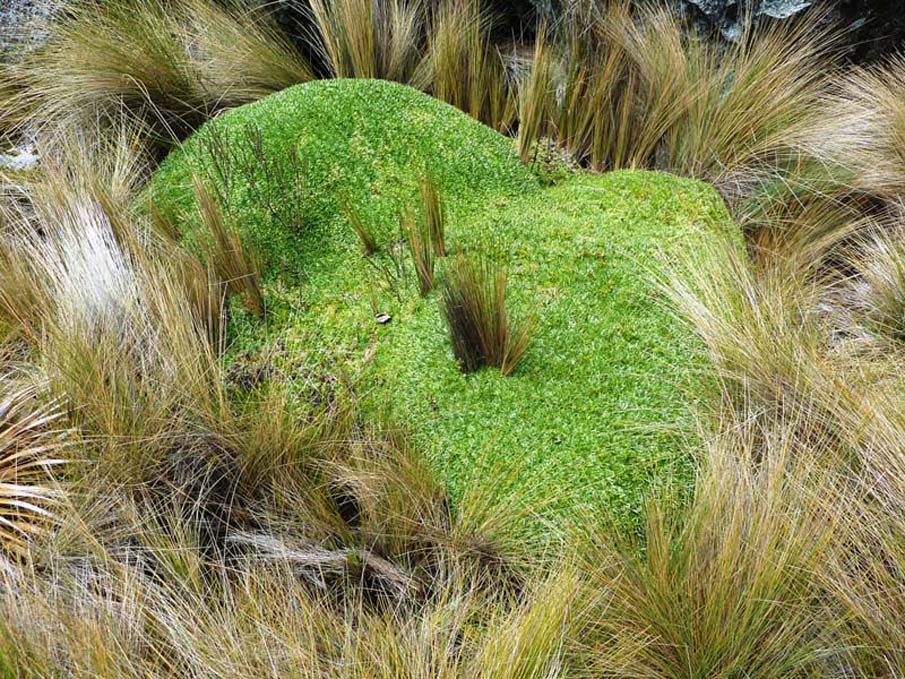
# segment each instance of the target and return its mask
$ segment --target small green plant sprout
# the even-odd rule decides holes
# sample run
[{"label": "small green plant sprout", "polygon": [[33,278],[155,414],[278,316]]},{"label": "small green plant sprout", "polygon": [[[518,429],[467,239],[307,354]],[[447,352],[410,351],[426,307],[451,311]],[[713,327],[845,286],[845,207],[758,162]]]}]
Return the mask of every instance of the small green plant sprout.
[{"label": "small green plant sprout", "polygon": [[430,237],[434,245],[437,256],[445,257],[447,253],[445,241],[445,210],[442,198],[438,188],[434,174],[427,168],[419,177],[419,194],[422,213],[425,220]]},{"label": "small green plant sprout", "polygon": [[530,345],[534,330],[534,321],[513,322],[506,308],[507,270],[493,258],[481,253],[471,259],[460,253],[451,263],[443,293],[442,308],[449,330],[454,353],[462,371],[466,373],[474,372],[484,366],[498,367],[504,375],[512,374]]},{"label": "small green plant sprout", "polygon": [[360,240],[362,244],[365,256],[371,256],[377,252],[378,247],[376,235],[372,225],[363,219],[357,209],[346,199],[343,205],[343,213],[350,226]]},{"label": "small green plant sprout", "polygon": [[411,211],[405,210],[400,217],[400,226],[414,263],[419,292],[422,296],[426,296],[434,287],[435,277],[434,272],[436,256],[438,249],[431,226],[430,220],[426,218],[420,219]]}]

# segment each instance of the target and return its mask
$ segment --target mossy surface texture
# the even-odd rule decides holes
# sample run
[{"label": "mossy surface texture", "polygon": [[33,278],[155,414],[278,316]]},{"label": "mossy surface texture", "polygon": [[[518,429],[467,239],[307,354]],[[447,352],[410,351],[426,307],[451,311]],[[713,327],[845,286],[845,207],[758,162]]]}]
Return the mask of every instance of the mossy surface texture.
[{"label": "mossy surface texture", "polygon": [[[710,186],[664,174],[626,171],[597,175],[578,175],[557,186],[542,190],[516,157],[511,141],[435,100],[401,86],[374,81],[337,81],[306,84],[220,117],[212,123],[232,135],[241,125],[258,125],[271,152],[286,153],[291,144],[307,159],[309,189],[303,198],[307,223],[287,234],[250,205],[243,213],[242,230],[263,252],[270,266],[267,285],[269,317],[265,324],[241,317],[233,318],[234,355],[269,351],[285,377],[299,382],[299,394],[324,378],[353,386],[367,415],[387,417],[410,433],[456,497],[475,479],[490,472],[508,477],[499,494],[526,492],[546,500],[542,514],[563,517],[583,505],[610,510],[621,520],[632,520],[651,481],[665,473],[688,481],[691,469],[684,451],[691,428],[690,387],[699,348],[659,297],[655,280],[665,260],[710,238],[738,238],[720,199]],[[419,297],[411,260],[399,241],[398,212],[415,204],[418,168],[429,163],[448,208],[447,241],[451,254],[484,249],[507,263],[512,316],[536,318],[535,338],[522,363],[508,378],[491,368],[463,376],[455,362],[440,308],[439,291]],[[188,183],[199,142],[191,139],[184,150],[168,158],[152,186],[159,207],[174,214],[190,212]],[[379,252],[367,258],[336,200],[340,192],[378,232]],[[375,310],[393,317],[387,325],[375,323]],[[238,185],[232,200],[242,204],[244,188]],[[439,286],[447,260],[437,266]]]},{"label": "mossy surface texture", "polygon": [[[213,157],[218,147],[230,148],[228,165],[235,167],[229,183],[229,209],[237,214],[239,225],[272,270],[295,273],[298,268],[307,273],[334,243],[336,220],[343,217],[343,205],[353,205],[364,220],[394,230],[399,208],[415,198],[419,173],[427,169],[436,176],[440,189],[452,205],[463,208],[489,195],[518,195],[537,187],[535,180],[519,161],[509,139],[476,122],[450,106],[410,88],[389,82],[368,80],[324,80],[290,88],[258,102],[229,111],[204,127],[161,165],[150,190],[167,216],[179,219],[177,211],[191,204],[192,173],[217,179]],[[286,208],[289,201],[305,206],[299,223],[289,224],[274,218],[269,207]],[[267,168],[250,151],[249,134],[259,131]],[[303,166],[302,189],[291,185],[293,153]]]}]

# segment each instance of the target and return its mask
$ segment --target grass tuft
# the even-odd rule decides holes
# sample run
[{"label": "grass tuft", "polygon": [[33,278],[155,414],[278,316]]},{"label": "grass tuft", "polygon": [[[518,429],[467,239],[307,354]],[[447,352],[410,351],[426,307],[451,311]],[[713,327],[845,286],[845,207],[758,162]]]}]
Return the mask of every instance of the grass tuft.
[{"label": "grass tuft", "polygon": [[445,257],[447,253],[445,237],[446,215],[446,209],[434,173],[428,170],[419,175],[419,193],[421,213],[427,225],[427,231],[439,257]]},{"label": "grass tuft", "polygon": [[674,678],[753,675],[778,678],[819,673],[827,659],[833,615],[820,601],[821,586],[813,574],[828,554],[838,515],[827,517],[819,503],[806,499],[821,493],[821,469],[793,432],[808,424],[781,421],[788,414],[775,410],[777,419],[750,427],[750,423],[726,420],[726,434],[711,439],[690,501],[664,496],[648,502],[643,541],[592,538],[586,567],[601,598],[596,621],[591,624],[592,668],[601,676],[650,676]]},{"label": "grass tuft", "polygon": [[519,117],[518,144],[519,156],[524,163],[532,161],[532,154],[541,138],[547,133],[554,99],[554,71],[556,66],[551,47],[548,43],[548,29],[542,24],[535,39],[534,52],[529,71],[519,86]]},{"label": "grass tuft", "polygon": [[126,114],[151,126],[157,143],[165,147],[184,137],[220,109],[243,104],[314,76],[307,64],[272,23],[267,13],[240,2],[222,4],[209,0],[145,1],[128,0],[115,3],[70,3],[54,25],[49,40],[27,56],[15,71],[22,91],[14,98],[14,109],[29,117],[51,136],[61,130],[71,130]]},{"label": "grass tuft", "polygon": [[436,97],[464,111],[474,118],[499,131],[505,131],[512,128],[517,113],[516,93],[503,55],[491,40],[493,17],[478,0],[442,0],[429,15],[426,65],[412,83]]},{"label": "grass tuft", "polygon": [[425,17],[421,0],[384,0],[378,3],[371,0],[310,0],[311,12],[317,27],[316,44],[330,68],[332,76],[338,78],[377,78],[406,83],[412,78],[421,60]]},{"label": "grass tuft", "polygon": [[534,323],[529,321],[516,322],[512,320],[506,307],[507,282],[505,269],[484,253],[471,259],[460,253],[450,264],[443,294],[443,311],[451,338],[454,354],[463,372],[474,372],[484,366],[498,367],[504,375],[509,375],[515,370],[530,345]]},{"label": "grass tuft", "polygon": [[370,223],[366,221],[349,201],[346,201],[343,211],[347,221],[352,229],[361,241],[365,255],[370,256],[376,253],[378,248],[377,237],[375,230]]},{"label": "grass tuft", "polygon": [[438,247],[428,221],[420,218],[411,211],[405,211],[400,218],[400,226],[414,264],[419,292],[422,296],[426,296],[434,287],[434,273],[435,263],[438,252]]},{"label": "grass tuft", "polygon": [[195,199],[199,208],[200,220],[211,238],[209,255],[212,267],[216,274],[223,282],[227,294],[241,294],[246,308],[260,318],[264,316],[265,304],[261,285],[259,264],[256,256],[243,241],[235,226],[226,218],[211,192],[207,188],[201,179],[196,176],[194,180]]},{"label": "grass tuft", "polygon": [[30,541],[42,535],[57,519],[53,511],[59,499],[59,491],[53,484],[51,469],[66,462],[62,452],[66,444],[62,433],[54,428],[62,413],[57,408],[41,406],[34,386],[16,386],[8,375],[0,383],[4,391],[0,403],[0,547],[8,553],[21,556],[27,553]]}]

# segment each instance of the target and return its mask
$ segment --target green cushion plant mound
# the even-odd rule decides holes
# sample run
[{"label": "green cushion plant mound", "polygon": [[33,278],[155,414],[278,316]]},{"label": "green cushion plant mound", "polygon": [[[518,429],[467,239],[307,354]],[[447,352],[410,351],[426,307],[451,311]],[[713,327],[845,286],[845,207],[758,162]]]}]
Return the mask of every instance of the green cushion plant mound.
[{"label": "green cushion plant mound", "polygon": [[[715,237],[742,241],[717,193],[705,184],[664,174],[628,171],[574,177],[557,186],[542,190],[516,159],[511,141],[411,89],[376,81],[335,81],[305,84],[225,115],[213,122],[228,137],[251,123],[261,127],[266,153],[287,154],[293,146],[308,163],[308,190],[299,200],[310,222],[296,233],[281,233],[254,205],[243,205],[248,189],[244,182],[232,182],[226,197],[246,233],[273,263],[296,268],[300,277],[270,276],[265,286],[269,317],[263,324],[237,310],[232,319],[233,357],[238,365],[264,355],[276,375],[296,384],[299,396],[323,405],[337,388],[354,388],[366,414],[383,416],[405,428],[443,476],[455,497],[462,497],[476,475],[501,474],[498,497],[541,501],[540,514],[563,518],[583,505],[611,510],[618,520],[631,522],[649,485],[663,474],[690,481],[691,467],[683,446],[692,432],[689,390],[700,347],[663,304],[655,281],[665,262]],[[441,307],[441,289],[421,295],[409,252],[400,241],[399,211],[417,205],[419,167],[429,163],[447,207],[446,255],[435,264],[439,288],[452,258],[460,253],[491,253],[508,267],[508,306],[514,318],[534,318],[534,338],[522,362],[509,377],[490,367],[465,376],[455,362]],[[192,205],[188,181],[205,129],[166,161],[152,184],[158,208],[174,214]],[[375,231],[377,251],[367,257],[337,194]],[[391,322],[377,323],[375,313],[389,315]],[[269,186],[276,196],[287,189]]]},{"label": "green cushion plant mound", "polygon": [[494,467],[514,484],[503,492],[525,493],[529,502],[547,503],[542,512],[560,516],[582,505],[610,508],[619,520],[637,515],[645,489],[662,473],[688,482],[692,470],[684,449],[694,433],[690,405],[700,347],[667,308],[656,286],[665,261],[716,236],[742,241],[716,192],[706,185],[664,174],[623,171],[596,176],[579,176],[553,188],[520,198],[501,200],[454,226],[453,251],[495,249],[508,265],[510,304],[516,317],[536,316],[535,337],[522,363],[508,378],[490,368],[465,376],[457,368],[436,296],[421,300],[411,291],[404,309],[393,308],[394,323],[375,331],[377,343],[371,365],[364,370],[365,383],[373,388],[373,404],[386,404],[438,464],[456,495],[465,492],[470,478]]},{"label": "green cushion plant mound", "polygon": [[[345,224],[344,205],[353,205],[362,221],[384,229],[394,229],[400,205],[411,202],[417,194],[418,174],[430,170],[443,194],[457,212],[486,195],[518,195],[538,188],[536,181],[518,159],[511,141],[452,107],[409,87],[385,81],[351,79],[315,81],[290,88],[257,102],[236,108],[210,121],[162,163],[152,183],[151,194],[166,216],[177,221],[192,204],[192,174],[197,174],[227,189],[230,210],[241,216],[238,224],[271,268],[292,269],[302,260],[308,261],[321,254],[339,221]],[[281,210],[288,219],[275,218],[273,212]]]}]

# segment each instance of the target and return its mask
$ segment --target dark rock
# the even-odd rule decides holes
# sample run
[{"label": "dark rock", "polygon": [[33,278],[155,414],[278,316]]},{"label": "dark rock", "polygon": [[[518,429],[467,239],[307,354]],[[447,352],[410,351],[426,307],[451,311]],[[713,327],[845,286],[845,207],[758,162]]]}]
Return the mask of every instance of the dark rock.
[{"label": "dark rock", "polygon": [[750,0],[669,0],[677,5],[681,6],[701,25],[707,26],[717,31],[727,40],[735,40],[742,33],[744,20],[764,18],[776,20],[793,20],[809,9],[826,12],[827,20],[839,26],[847,33],[848,57],[854,62],[876,61],[905,48],[905,3],[901,0]]},{"label": "dark rock", "polygon": [[736,41],[744,31],[744,21],[767,17],[773,19],[787,19],[807,9],[821,0],[758,0],[749,4],[738,0],[681,0],[686,7],[690,6],[697,17],[704,18],[728,40]]},{"label": "dark rock", "polygon": [[905,3],[901,0],[834,0],[834,13],[840,24],[849,28],[852,60],[857,61],[875,61],[905,49]]}]

